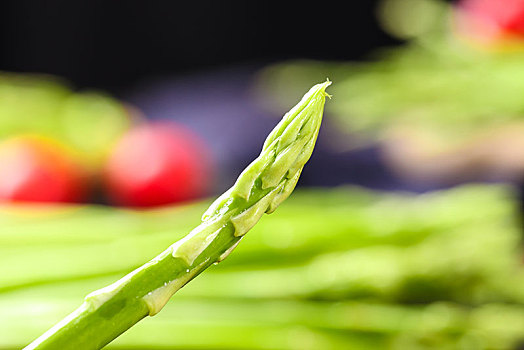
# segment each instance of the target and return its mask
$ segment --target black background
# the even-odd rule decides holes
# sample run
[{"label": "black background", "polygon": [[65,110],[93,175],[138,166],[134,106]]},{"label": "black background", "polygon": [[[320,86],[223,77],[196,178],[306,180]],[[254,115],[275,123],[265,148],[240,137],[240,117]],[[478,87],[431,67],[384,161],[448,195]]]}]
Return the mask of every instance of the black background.
[{"label": "black background", "polygon": [[125,1],[107,0],[53,1],[10,0],[0,2],[0,70],[49,73],[66,78],[78,87],[102,88],[114,93],[147,77],[181,73],[245,63],[263,63],[292,58],[340,59],[359,59],[377,47],[397,43],[381,30],[375,17],[376,1],[369,0],[337,2],[234,1],[163,1],[129,0]]}]

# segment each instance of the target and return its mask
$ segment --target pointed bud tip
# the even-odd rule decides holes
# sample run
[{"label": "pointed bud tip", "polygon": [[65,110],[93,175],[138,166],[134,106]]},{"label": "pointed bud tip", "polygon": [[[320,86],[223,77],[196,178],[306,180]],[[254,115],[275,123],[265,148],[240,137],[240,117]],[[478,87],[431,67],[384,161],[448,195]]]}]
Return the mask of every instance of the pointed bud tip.
[{"label": "pointed bud tip", "polygon": [[321,83],[318,84],[313,87],[313,89],[323,92],[325,97],[331,98],[333,96],[325,92],[325,89],[331,85],[332,83],[333,82],[328,79],[330,78],[327,78],[325,82]]}]

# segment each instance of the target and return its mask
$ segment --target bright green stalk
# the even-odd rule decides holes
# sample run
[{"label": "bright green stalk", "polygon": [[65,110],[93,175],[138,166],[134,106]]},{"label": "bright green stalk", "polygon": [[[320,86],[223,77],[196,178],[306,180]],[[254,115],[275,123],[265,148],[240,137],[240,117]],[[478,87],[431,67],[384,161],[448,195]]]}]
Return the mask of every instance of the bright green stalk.
[{"label": "bright green stalk", "polygon": [[[240,267],[257,268],[304,263],[320,252],[343,251],[373,245],[409,246],[425,240],[431,236],[444,234],[458,227],[497,227],[494,232],[514,233],[513,229],[503,229],[505,220],[514,214],[514,202],[506,199],[506,188],[497,186],[482,187],[475,185],[419,197],[395,194],[379,194],[358,189],[311,190],[295,192],[284,208],[279,209],[279,215],[269,220],[260,222],[252,229],[258,233],[242,243],[243,250],[218,271]],[[98,276],[119,276],[138,267],[162,248],[181,238],[194,227],[194,223],[209,204],[205,203],[152,212],[138,212],[88,207],[74,209],[52,217],[30,217],[0,213],[0,266],[5,266],[9,273],[0,274],[0,295],[5,292],[39,284],[51,284],[60,281]],[[4,227],[3,223],[13,221],[17,216],[23,223]],[[98,230],[91,234],[94,225]]]},{"label": "bright green stalk", "polygon": [[312,153],[321,123],[326,94],[325,89],[330,85],[328,81],[313,87],[293,109],[287,113],[268,137],[258,158],[243,171],[232,188],[216,200],[202,217],[202,222],[184,238],[171,246],[157,257],[113,284],[88,295],[80,307],[31,344],[25,349],[100,349],[143,318],[158,313],[174,293],[212,264],[222,261],[236,247],[243,237],[258,221],[264,213],[271,213],[288,197],[295,187],[302,169]]}]

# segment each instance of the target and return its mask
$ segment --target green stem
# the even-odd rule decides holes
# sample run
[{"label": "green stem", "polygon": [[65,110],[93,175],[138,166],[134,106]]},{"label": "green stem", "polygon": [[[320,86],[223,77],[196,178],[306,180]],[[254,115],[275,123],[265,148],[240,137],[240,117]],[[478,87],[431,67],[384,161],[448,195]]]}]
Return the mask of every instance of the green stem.
[{"label": "green stem", "polygon": [[[171,249],[168,249],[150,262],[112,285],[89,295],[81,306],[40,338],[26,349],[100,349],[150,313],[159,305],[151,306],[144,302],[144,298],[149,294],[164,288],[169,292],[169,283],[179,288],[216,261],[208,257],[199,259],[190,267],[179,258],[173,258]],[[216,245],[210,248],[209,256],[219,257],[225,251],[225,247],[230,247],[235,239],[230,232],[226,232],[215,240]],[[161,303],[168,300],[160,298]]]},{"label": "green stem", "polygon": [[110,342],[147,315],[152,316],[159,312],[173,294],[208,267],[225,259],[245,235],[258,221],[264,213],[272,213],[293,191],[303,167],[311,155],[320,127],[326,94],[325,89],[330,85],[329,81],[314,86],[292,110],[288,112],[267,138],[260,155],[241,174],[232,188],[218,198],[204,214],[200,225],[151,261],[109,286],[89,294],[79,308],[28,346],[25,350],[36,349],[40,350],[49,349],[99,349]]}]

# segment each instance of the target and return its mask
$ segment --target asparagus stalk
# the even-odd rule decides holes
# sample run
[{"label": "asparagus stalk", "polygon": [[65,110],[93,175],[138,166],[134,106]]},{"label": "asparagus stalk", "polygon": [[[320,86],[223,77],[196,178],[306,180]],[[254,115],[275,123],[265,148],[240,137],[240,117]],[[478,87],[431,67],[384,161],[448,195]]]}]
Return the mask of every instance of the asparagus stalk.
[{"label": "asparagus stalk", "polygon": [[[524,315],[524,307],[518,304],[492,303],[473,308],[461,304],[437,302],[427,305],[403,305],[383,303],[339,300],[335,303],[291,300],[262,300],[189,298],[167,305],[162,312],[164,317],[155,318],[134,327],[107,347],[122,349],[136,348],[217,349],[295,349],[294,343],[300,339],[299,335],[293,336],[290,332],[301,330],[307,333],[321,335],[324,341],[333,341],[339,346],[305,346],[300,348],[342,349],[353,346],[351,336],[373,334],[373,341],[378,342],[382,339],[399,340],[407,336],[415,339],[432,339],[437,341],[435,348],[445,340],[458,342],[457,336],[470,332],[482,334],[481,343],[493,342],[492,348],[515,348],[510,346],[501,346],[501,341],[514,343],[521,338]],[[53,299],[53,294],[43,298],[41,293],[22,294],[0,304],[4,314],[13,315],[12,320],[0,327],[0,349],[18,349],[22,338],[43,323],[41,318],[48,319],[73,302],[72,296],[65,300]],[[17,312],[28,300],[36,305],[40,298],[48,301],[50,297],[55,307],[34,311],[33,317],[25,317]],[[338,334],[346,336],[338,342],[330,336]],[[390,348],[385,344],[377,343],[373,348]],[[203,338],[197,334],[207,334]]]},{"label": "asparagus stalk", "polygon": [[[254,229],[258,233],[242,243],[242,251],[234,255],[219,271],[239,267],[259,268],[271,266],[281,267],[286,264],[296,265],[308,261],[319,252],[342,251],[373,245],[411,246],[435,235],[440,235],[460,227],[490,227],[497,224],[493,234],[499,231],[514,233],[513,229],[503,230],[504,224],[514,211],[513,201],[506,200],[507,192],[505,187],[493,186],[488,187],[468,186],[453,190],[420,196],[392,194],[378,194],[355,189],[317,190],[302,190],[293,196],[272,220],[260,222]],[[60,281],[98,276],[119,276],[138,267],[162,248],[183,237],[192,227],[205,208],[203,202],[199,204],[152,212],[138,212],[88,207],[37,218],[22,216],[24,225],[7,226],[0,231],[0,266],[5,266],[6,273],[0,275],[0,294],[30,285],[49,284]],[[0,214],[0,226],[20,215]],[[94,226],[98,227],[94,235],[89,230]],[[62,233],[57,238],[52,232]]]},{"label": "asparagus stalk", "polygon": [[303,167],[312,154],[320,126],[326,94],[325,89],[331,84],[327,82],[313,86],[299,103],[287,113],[267,138],[259,157],[244,170],[231,189],[218,198],[205,213],[199,226],[152,260],[111,285],[89,294],[80,307],[29,345],[25,349],[100,349],[143,318],[157,314],[173,294],[208,267],[225,259],[239,243],[243,237],[258,221],[264,213],[272,213],[293,191]]}]

